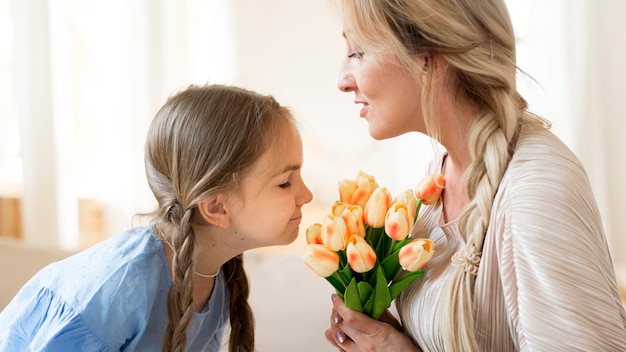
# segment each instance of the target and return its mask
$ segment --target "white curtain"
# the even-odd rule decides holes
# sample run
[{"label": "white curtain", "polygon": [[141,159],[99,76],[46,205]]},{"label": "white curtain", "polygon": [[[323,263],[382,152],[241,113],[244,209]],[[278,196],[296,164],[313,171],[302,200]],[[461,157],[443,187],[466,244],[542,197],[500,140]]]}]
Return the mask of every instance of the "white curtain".
[{"label": "white curtain", "polygon": [[[21,156],[23,166],[21,196],[25,239],[30,242],[78,249],[78,198],[95,199],[105,204],[105,232],[113,233],[129,226],[131,217],[136,212],[150,210],[152,206],[143,171],[143,143],[147,127],[154,113],[170,94],[190,83],[223,82],[232,76],[232,48],[227,34],[231,33],[228,1],[127,1],[69,0],[61,1],[23,0],[11,2],[14,36],[14,77],[16,96],[16,114],[20,124]],[[217,51],[221,55],[209,55]]]},{"label": "white curtain", "polygon": [[528,1],[508,0],[515,26],[520,38],[518,65],[536,79],[538,84],[522,77],[522,89],[530,103],[530,107],[553,123],[553,130],[579,157],[586,168],[601,211],[607,236],[611,245],[614,262],[620,267],[626,266],[626,205],[623,201],[626,197],[626,141],[622,135],[626,128],[626,110],[622,106],[626,98],[626,2],[619,0],[532,0]]},{"label": "white curtain", "polygon": [[[78,233],[76,202],[77,197],[100,199],[107,205],[105,231],[109,235],[128,226],[131,214],[151,209],[153,201],[145,183],[142,160],[144,137],[149,121],[168,95],[190,83],[236,83],[271,95],[292,108],[301,125],[305,149],[304,177],[308,180],[318,203],[325,206],[335,199],[336,185],[341,178],[353,177],[359,168],[377,175],[381,184],[394,186],[394,194],[416,183],[414,175],[420,166],[419,150],[430,146],[411,135],[384,142],[371,140],[351,98],[336,89],[337,70],[344,51],[340,25],[323,0],[258,0],[139,0],[135,1],[63,0],[0,0],[12,5],[15,97],[15,114],[20,123],[25,237],[30,241],[76,249]],[[626,196],[626,140],[619,134],[626,130],[626,113],[621,104],[626,98],[626,0],[507,0],[519,38],[518,65],[540,83],[520,76],[520,87],[534,110],[553,122],[554,130],[581,159],[586,166],[599,203],[616,262],[626,265],[626,207],[622,201]],[[0,126],[12,126],[7,117],[0,115]],[[5,98],[1,111],[11,112]],[[3,169],[0,176],[15,175]]]}]

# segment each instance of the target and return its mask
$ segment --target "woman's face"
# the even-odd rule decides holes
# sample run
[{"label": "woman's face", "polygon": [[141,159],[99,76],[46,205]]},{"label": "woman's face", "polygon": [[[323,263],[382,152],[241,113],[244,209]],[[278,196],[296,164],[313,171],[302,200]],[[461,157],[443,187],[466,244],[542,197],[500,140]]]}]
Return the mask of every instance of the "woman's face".
[{"label": "woman's face", "polygon": [[391,55],[376,57],[365,50],[354,45],[351,41],[349,35],[344,34],[346,41],[346,57],[343,61],[340,70],[338,86],[341,91],[355,93],[355,104],[363,104],[360,115],[369,122],[369,132],[372,137],[379,140],[394,137],[412,131],[425,132],[421,108],[421,87],[420,78],[401,65],[397,59]]}]

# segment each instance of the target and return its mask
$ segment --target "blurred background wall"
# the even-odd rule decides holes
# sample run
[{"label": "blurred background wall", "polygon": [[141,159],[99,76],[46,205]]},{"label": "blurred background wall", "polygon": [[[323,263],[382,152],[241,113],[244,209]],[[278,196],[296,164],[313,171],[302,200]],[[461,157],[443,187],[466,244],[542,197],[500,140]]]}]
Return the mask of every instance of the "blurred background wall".
[{"label": "blurred background wall", "polygon": [[[152,209],[154,202],[145,181],[143,165],[143,141],[150,120],[169,95],[191,83],[216,83],[237,84],[277,98],[282,104],[292,107],[303,133],[305,160],[303,174],[316,199],[306,210],[311,221],[317,221],[315,209],[326,208],[337,198],[336,185],[340,179],[354,177],[359,169],[374,175],[395,194],[413,186],[431,148],[427,139],[414,133],[386,141],[375,141],[368,136],[366,122],[360,119],[352,95],[342,94],[336,87],[338,68],[345,50],[339,22],[324,0],[109,0],[0,0],[0,235],[19,238],[23,242],[76,251],[131,226],[132,214]],[[626,267],[626,184],[626,138],[626,110],[623,106],[626,94],[626,0],[508,0],[518,39],[518,65],[535,80],[519,75],[519,86],[533,110],[553,122],[553,129],[585,163],[602,213],[616,264]]]}]

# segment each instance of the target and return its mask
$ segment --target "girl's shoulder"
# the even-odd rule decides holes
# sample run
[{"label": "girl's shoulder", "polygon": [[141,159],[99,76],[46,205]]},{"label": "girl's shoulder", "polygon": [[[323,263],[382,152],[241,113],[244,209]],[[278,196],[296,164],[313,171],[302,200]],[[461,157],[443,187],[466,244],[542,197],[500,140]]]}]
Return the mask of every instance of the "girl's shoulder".
[{"label": "girl's shoulder", "polygon": [[38,273],[33,280],[37,280],[37,286],[46,287],[62,297],[76,309],[80,310],[89,305],[102,296],[106,296],[109,302],[116,301],[123,305],[126,299],[152,299],[144,296],[153,295],[159,287],[168,285],[169,275],[162,245],[150,227],[143,227],[125,231],[71,256],[48,266]]}]

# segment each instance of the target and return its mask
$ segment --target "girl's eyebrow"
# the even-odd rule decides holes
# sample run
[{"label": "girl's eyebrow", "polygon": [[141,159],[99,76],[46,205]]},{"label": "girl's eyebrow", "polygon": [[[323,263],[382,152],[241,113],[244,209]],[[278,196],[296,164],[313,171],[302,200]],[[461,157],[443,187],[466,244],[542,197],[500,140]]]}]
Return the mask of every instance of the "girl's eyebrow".
[{"label": "girl's eyebrow", "polygon": [[295,171],[300,169],[302,167],[299,165],[289,165],[287,166],[275,174],[275,176],[277,176],[291,171]]}]

